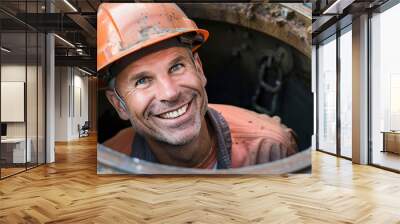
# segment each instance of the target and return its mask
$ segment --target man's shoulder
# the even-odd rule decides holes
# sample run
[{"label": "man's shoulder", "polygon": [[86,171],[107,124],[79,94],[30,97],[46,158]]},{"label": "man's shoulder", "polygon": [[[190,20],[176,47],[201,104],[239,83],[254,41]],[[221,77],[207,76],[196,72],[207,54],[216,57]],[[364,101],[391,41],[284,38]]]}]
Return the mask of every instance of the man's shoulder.
[{"label": "man's shoulder", "polygon": [[233,126],[248,127],[258,127],[259,132],[260,131],[270,128],[282,129],[287,127],[282,125],[280,118],[276,116],[272,117],[268,115],[259,113],[246,109],[235,106],[218,104],[209,104],[209,107],[219,112],[224,118],[230,126],[235,125]]},{"label": "man's shoulder", "polygon": [[105,141],[103,144],[107,147],[130,156],[132,148],[133,147],[131,147],[133,139],[135,135],[135,131],[132,127],[128,127],[128,128],[123,129],[111,138]]},{"label": "man's shoulder", "polygon": [[282,123],[280,118],[276,116],[271,117],[271,116],[265,114],[261,114],[256,112],[235,106],[215,104],[209,104],[209,107],[219,112],[224,118],[228,124],[231,131],[231,135],[234,140],[248,140],[257,138],[266,139],[274,142],[279,143],[287,144],[293,137],[293,130],[287,127]]},{"label": "man's shoulder", "polygon": [[297,150],[297,146],[292,129],[286,127],[277,116],[272,117],[265,114],[261,114],[245,109],[234,106],[210,104],[209,107],[219,112],[226,121],[230,129],[232,141],[232,167],[239,167],[258,164],[284,158],[295,153]]}]

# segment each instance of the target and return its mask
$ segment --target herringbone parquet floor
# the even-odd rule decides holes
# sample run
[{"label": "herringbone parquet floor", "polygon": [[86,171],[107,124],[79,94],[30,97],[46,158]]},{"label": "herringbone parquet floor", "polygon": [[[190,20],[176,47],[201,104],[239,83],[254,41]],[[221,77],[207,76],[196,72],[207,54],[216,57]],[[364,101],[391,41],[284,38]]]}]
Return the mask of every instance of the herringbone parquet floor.
[{"label": "herringbone parquet floor", "polygon": [[313,173],[309,175],[275,176],[127,176],[96,176],[96,141],[93,136],[82,140],[65,144],[56,144],[56,163],[40,167],[0,181],[0,223],[173,223],[373,223],[400,223],[400,175],[368,166],[351,165],[351,162],[318,152],[313,153]]}]

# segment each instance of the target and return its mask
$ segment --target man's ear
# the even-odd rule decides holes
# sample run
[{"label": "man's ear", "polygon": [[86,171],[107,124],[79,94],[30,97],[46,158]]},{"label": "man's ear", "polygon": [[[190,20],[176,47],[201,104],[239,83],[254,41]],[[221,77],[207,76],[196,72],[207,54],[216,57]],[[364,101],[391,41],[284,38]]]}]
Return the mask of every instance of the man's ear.
[{"label": "man's ear", "polygon": [[124,102],[120,102],[120,101],[117,96],[116,96],[114,91],[110,90],[106,90],[106,97],[107,97],[109,101],[118,113],[121,119],[126,120],[130,119],[129,118],[129,114],[127,110],[125,104],[124,106]]},{"label": "man's ear", "polygon": [[193,54],[195,66],[200,75],[201,81],[203,82],[203,86],[206,86],[207,80],[204,74],[203,70],[202,63],[199,56],[197,52],[193,53]]}]

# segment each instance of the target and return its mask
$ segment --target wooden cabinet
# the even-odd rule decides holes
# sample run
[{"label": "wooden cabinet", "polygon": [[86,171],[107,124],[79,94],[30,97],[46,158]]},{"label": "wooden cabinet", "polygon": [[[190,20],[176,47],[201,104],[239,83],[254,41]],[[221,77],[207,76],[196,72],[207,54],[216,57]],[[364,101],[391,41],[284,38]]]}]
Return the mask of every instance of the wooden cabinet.
[{"label": "wooden cabinet", "polygon": [[400,132],[398,131],[394,132],[382,132],[383,134],[383,152],[390,152],[400,154]]}]

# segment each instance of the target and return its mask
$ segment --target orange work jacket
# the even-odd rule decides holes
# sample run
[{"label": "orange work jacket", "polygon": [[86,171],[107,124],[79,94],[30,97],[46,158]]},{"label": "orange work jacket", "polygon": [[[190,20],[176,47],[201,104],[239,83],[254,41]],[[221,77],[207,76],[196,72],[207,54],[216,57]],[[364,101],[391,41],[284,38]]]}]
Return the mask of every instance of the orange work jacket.
[{"label": "orange work jacket", "polygon": [[[228,151],[230,159],[227,166],[222,166],[222,168],[235,168],[264,163],[284,158],[297,152],[297,146],[294,132],[290,129],[283,125],[278,117],[272,117],[234,106],[215,104],[208,104],[209,110],[215,111],[219,114],[213,118],[219,120],[213,125],[214,129],[221,129],[228,128],[220,133],[229,131],[229,135],[221,135],[217,141],[223,141],[223,145],[228,149],[216,149],[223,152]],[[103,143],[107,147],[125,154],[132,157],[135,153],[135,150],[133,142],[136,136],[134,129],[130,127],[122,130],[114,136]],[[219,158],[218,162],[223,161]]]}]

